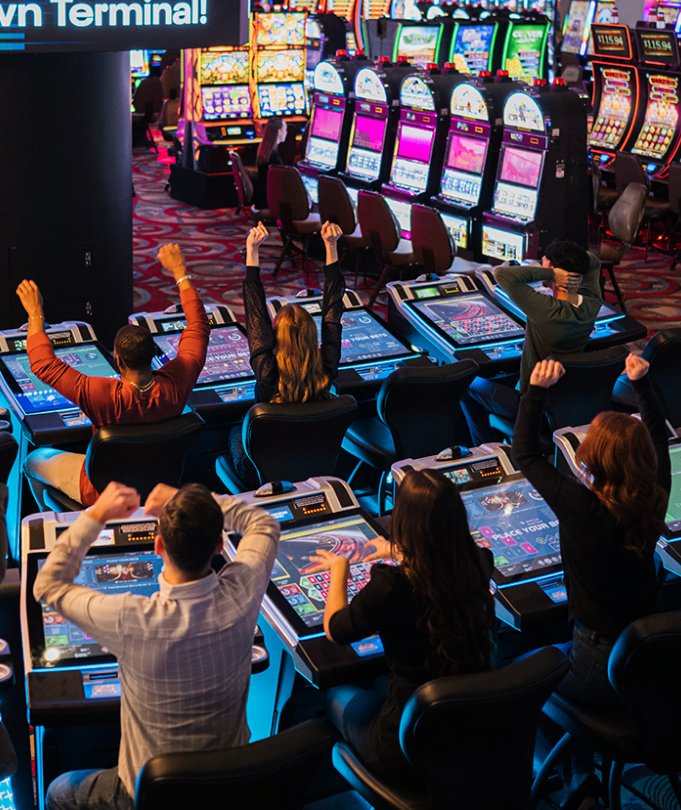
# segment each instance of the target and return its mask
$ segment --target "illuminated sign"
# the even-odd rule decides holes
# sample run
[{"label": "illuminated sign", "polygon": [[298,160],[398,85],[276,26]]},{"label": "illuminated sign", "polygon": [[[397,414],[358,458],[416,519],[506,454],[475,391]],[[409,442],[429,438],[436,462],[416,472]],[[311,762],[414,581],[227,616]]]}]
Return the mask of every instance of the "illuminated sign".
[{"label": "illuminated sign", "polygon": [[630,59],[632,55],[632,51],[628,28],[626,26],[614,24],[602,24],[592,23],[591,28],[591,32],[593,39],[593,52],[595,56],[615,58]]},{"label": "illuminated sign", "polygon": [[73,0],[40,0],[36,2],[0,4],[0,49],[7,51],[114,51],[138,49],[159,49],[240,44],[247,36],[247,17],[246,0],[140,0],[136,2],[77,2]]}]

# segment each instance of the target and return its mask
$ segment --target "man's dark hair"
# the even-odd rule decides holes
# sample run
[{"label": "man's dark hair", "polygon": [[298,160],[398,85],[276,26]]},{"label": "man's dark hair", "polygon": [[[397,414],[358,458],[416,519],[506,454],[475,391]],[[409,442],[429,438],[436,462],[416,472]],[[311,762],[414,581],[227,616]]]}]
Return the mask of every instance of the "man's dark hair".
[{"label": "man's dark hair", "polygon": [[159,518],[159,530],[166,552],[174,564],[184,573],[190,575],[200,574],[210,562],[215,550],[222,541],[222,533],[224,520],[222,511],[209,490],[201,484],[193,483],[182,487],[177,493],[164,507]]},{"label": "man's dark hair", "polygon": [[156,354],[156,346],[148,329],[144,327],[135,325],[126,325],[118,330],[114,343],[114,348],[117,355],[126,367],[135,370],[150,366],[152,359]]},{"label": "man's dark hair", "polygon": [[552,266],[563,269],[568,272],[576,273],[583,275],[587,272],[590,264],[589,256],[586,250],[575,242],[567,239],[557,238],[552,241],[546,248],[544,254],[547,258]]}]

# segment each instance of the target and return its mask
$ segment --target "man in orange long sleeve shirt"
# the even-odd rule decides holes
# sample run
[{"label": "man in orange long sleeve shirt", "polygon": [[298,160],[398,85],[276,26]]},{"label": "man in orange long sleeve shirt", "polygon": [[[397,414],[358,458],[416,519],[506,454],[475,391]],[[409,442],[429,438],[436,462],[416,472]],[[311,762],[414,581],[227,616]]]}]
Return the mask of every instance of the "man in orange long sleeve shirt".
[{"label": "man in orange long sleeve shirt", "polygon": [[[210,330],[203,305],[187,273],[179,245],[167,244],[159,249],[158,258],[165,267],[171,271],[179,288],[187,325],[180,339],[177,356],[158,371],[152,371],[151,362],[155,352],[155,345],[148,330],[138,326],[124,326],[117,332],[114,345],[114,358],[122,379],[92,377],[82,374],[56,357],[50,340],[45,331],[42,297],[35,282],[23,280],[16,291],[28,315],[28,354],[32,372],[42,381],[80,407],[93,423],[93,431],[107,425],[157,422],[180,415],[204,365]],[[42,494],[46,485],[56,487],[70,497],[90,507],[99,495],[85,473],[84,455],[40,447],[27,456],[25,470],[38,504],[45,510]]]}]

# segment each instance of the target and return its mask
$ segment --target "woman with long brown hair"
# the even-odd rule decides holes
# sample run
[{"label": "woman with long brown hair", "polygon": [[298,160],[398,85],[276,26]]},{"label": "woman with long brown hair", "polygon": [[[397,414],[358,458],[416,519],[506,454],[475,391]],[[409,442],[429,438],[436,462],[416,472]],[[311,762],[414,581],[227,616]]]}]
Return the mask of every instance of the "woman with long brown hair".
[{"label": "woman with long brown hair", "polygon": [[330,581],[323,626],[329,639],[341,645],[353,642],[379,632],[390,671],[387,695],[353,686],[338,687],[327,692],[327,713],[369,766],[376,771],[403,781],[413,779],[414,774],[399,746],[399,726],[403,707],[416,688],[429,680],[446,675],[481,672],[491,669],[494,617],[494,603],[488,586],[493,564],[490,552],[477,547],[469,531],[466,511],[455,484],[438,470],[409,471],[399,489],[390,526],[390,542],[378,537],[372,544],[377,550],[364,559],[368,561],[392,557],[399,565],[375,564],[369,582],[348,605],[347,592],[348,559],[320,549],[311,560],[319,565],[314,570],[330,569]]},{"label": "woman with long brown hair", "polygon": [[[582,470],[583,484],[563,475],[541,455],[539,428],[547,389],[566,372],[560,362],[545,360],[536,365],[531,375],[529,389],[522,399],[514,433],[513,452],[517,465],[553,510],[560,523],[560,540],[567,587],[569,618],[574,624],[570,656],[571,669],[558,690],[587,703],[616,706],[621,702],[611,686],[607,674],[609,654],[618,636],[632,621],[656,611],[656,584],[654,552],[664,521],[671,481],[664,413],[647,376],[648,362],[630,353],[626,361],[626,372],[637,392],[642,421],[627,414],[605,411],[594,418],[575,456]],[[593,771],[593,753],[576,745],[570,762],[562,762],[561,773],[568,795],[564,808],[590,807],[600,795],[601,786]]]},{"label": "woman with long brown hair", "polygon": [[[338,264],[337,241],[343,233],[337,224],[325,222],[321,232],[326,254],[324,294],[321,306],[321,347],[314,318],[304,307],[294,304],[284,305],[272,322],[267,310],[264,288],[260,277],[259,258],[259,247],[269,234],[267,228],[261,222],[248,233],[246,249],[246,274],[243,285],[244,307],[250,354],[250,363],[256,378],[255,402],[300,403],[330,398],[330,386],[337,375],[341,352],[341,318],[343,310],[344,280]],[[256,471],[243,449],[241,430],[239,425],[230,432],[230,450],[238,473],[247,486],[257,487],[259,483]]]},{"label": "woman with long brown hair", "polygon": [[256,158],[256,167],[258,171],[254,186],[253,205],[257,210],[267,209],[267,175],[270,165],[283,165],[283,161],[278,151],[278,147],[287,137],[287,124],[282,118],[272,117],[267,120],[262,140],[258,147]]}]

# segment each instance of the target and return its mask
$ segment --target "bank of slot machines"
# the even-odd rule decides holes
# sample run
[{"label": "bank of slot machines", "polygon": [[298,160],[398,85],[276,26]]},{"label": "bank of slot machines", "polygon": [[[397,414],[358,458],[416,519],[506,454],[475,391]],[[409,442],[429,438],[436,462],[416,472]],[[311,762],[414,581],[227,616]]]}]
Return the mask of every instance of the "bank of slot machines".
[{"label": "bank of slot machines", "polygon": [[312,201],[318,203],[318,175],[323,174],[335,174],[345,166],[349,140],[355,109],[355,78],[360,68],[373,66],[371,62],[360,57],[352,59],[346,56],[340,56],[333,60],[321,61],[314,70],[312,102],[308,137],[303,158],[297,165]]},{"label": "bank of slot machines", "polygon": [[536,86],[510,94],[504,104],[503,121],[504,130],[498,165],[492,207],[482,215],[482,255],[504,261],[540,258],[550,241],[557,237],[567,238],[583,245],[587,245],[588,197],[587,130],[585,106],[579,96],[565,87],[560,78],[551,87],[539,79]]},{"label": "bank of slot machines", "polygon": [[254,110],[256,118],[265,119],[275,116],[282,117],[302,131],[307,120],[308,109],[305,82],[306,60],[306,12],[257,12],[251,14],[251,84]]},{"label": "bank of slot machines", "polygon": [[503,128],[501,124],[504,103],[508,96],[521,88],[520,84],[513,82],[506,76],[486,76],[478,78],[472,77],[454,88],[451,95],[449,132],[445,149],[440,185],[437,194],[432,197],[432,204],[439,210],[459,250],[482,262],[481,212],[491,207],[499,152]]}]

